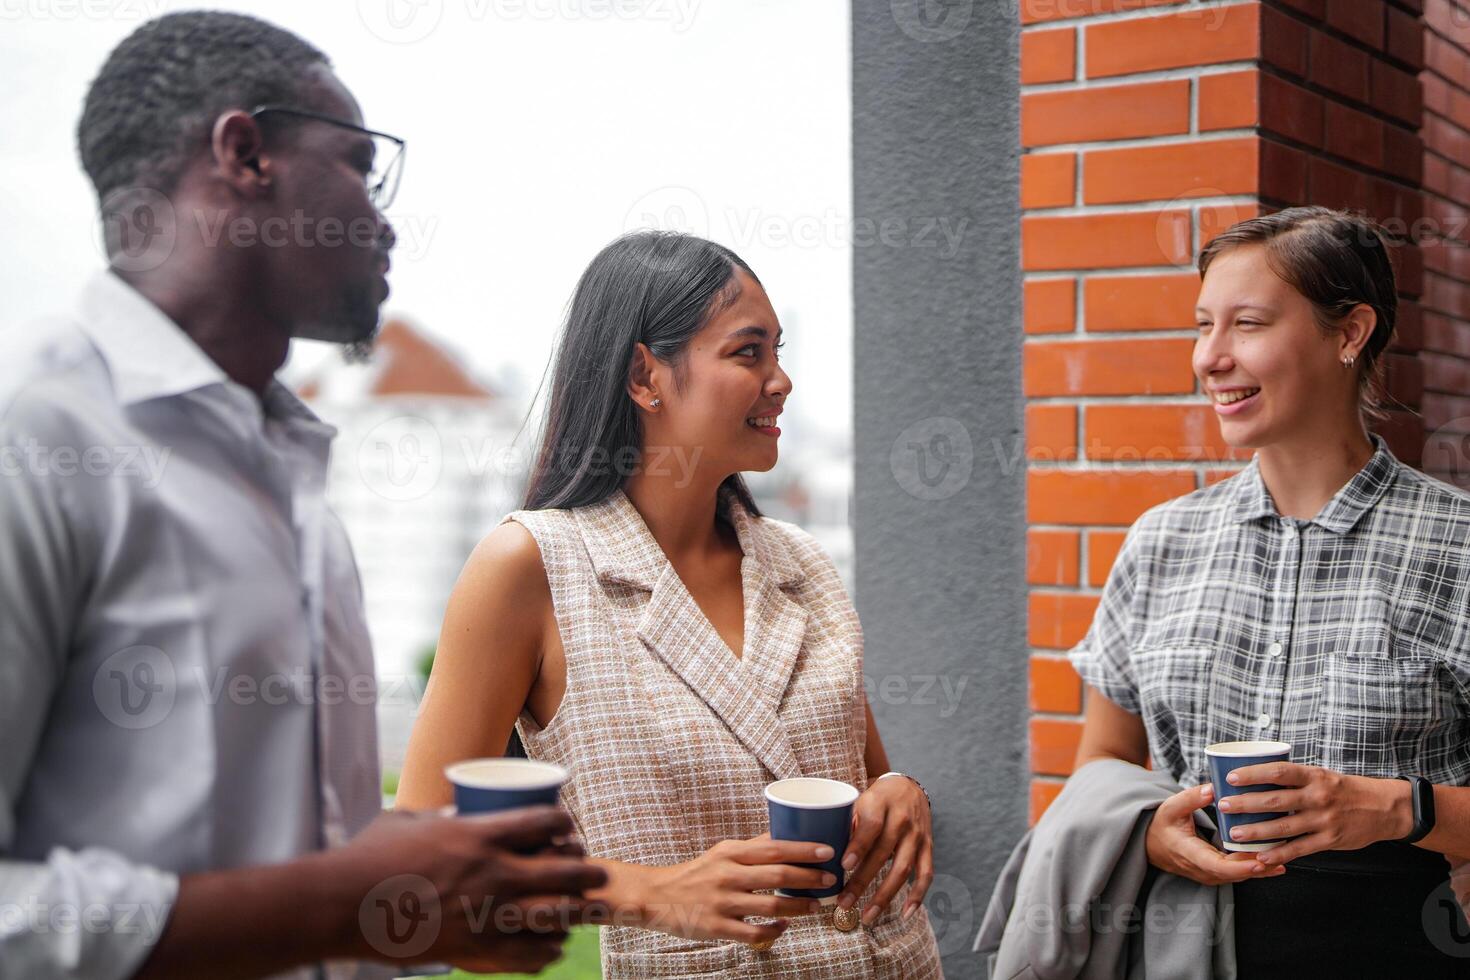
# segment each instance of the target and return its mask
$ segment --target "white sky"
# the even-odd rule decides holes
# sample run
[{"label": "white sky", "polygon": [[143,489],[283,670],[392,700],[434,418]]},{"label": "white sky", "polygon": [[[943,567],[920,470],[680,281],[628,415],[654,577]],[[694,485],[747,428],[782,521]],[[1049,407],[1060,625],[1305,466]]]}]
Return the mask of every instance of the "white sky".
[{"label": "white sky", "polygon": [[[540,377],[576,278],[598,248],[624,230],[655,223],[703,233],[736,249],[763,279],[788,335],[784,357],[795,382],[791,410],[802,430],[847,439],[851,415],[850,122],[848,11],[843,0],[262,0],[229,3],[152,0],[0,0],[0,297],[0,328],[63,307],[83,279],[100,265],[92,193],[75,157],[74,129],[86,87],[112,46],[149,17],[175,9],[221,8],[254,14],[294,31],[324,50],[364,108],[367,124],[408,139],[405,179],[390,215],[399,231],[387,315],[404,315],[460,353],[492,381],[514,371],[528,392]],[[323,349],[298,345],[294,369],[320,359]]]}]

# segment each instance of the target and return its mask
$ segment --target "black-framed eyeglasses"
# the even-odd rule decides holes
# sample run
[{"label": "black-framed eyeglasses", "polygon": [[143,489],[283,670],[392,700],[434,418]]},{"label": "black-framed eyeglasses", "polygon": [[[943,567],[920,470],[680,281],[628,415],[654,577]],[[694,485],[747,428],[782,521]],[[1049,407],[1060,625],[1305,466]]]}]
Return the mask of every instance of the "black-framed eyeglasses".
[{"label": "black-framed eyeglasses", "polygon": [[374,146],[372,166],[365,178],[369,197],[374,207],[381,211],[389,207],[396,196],[401,178],[406,147],[404,139],[325,114],[289,106],[267,104],[257,106],[249,112],[252,119],[271,113],[286,115],[327,123],[365,135],[372,139]]}]

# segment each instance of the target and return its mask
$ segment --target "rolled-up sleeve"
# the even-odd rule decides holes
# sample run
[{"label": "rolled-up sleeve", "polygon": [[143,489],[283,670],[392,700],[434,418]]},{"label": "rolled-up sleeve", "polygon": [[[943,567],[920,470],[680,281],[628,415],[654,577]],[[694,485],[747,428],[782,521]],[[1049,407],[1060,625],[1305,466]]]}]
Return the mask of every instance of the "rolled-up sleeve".
[{"label": "rolled-up sleeve", "polygon": [[1137,714],[1140,710],[1138,690],[1129,659],[1135,604],[1138,592],[1138,570],[1139,526],[1135,525],[1128,533],[1107,579],[1101,599],[1088,632],[1081,642],[1069,652],[1069,660],[1085,683],[1127,711]]},{"label": "rolled-up sleeve", "polygon": [[85,567],[68,514],[66,482],[37,471],[26,445],[35,441],[11,410],[0,417],[0,977],[35,979],[84,977],[93,980],[131,977],[148,956],[161,933],[178,891],[178,877],[100,849],[53,849],[43,861],[18,861],[13,854],[21,795],[46,726],[48,707],[65,673],[71,630],[85,592]]}]

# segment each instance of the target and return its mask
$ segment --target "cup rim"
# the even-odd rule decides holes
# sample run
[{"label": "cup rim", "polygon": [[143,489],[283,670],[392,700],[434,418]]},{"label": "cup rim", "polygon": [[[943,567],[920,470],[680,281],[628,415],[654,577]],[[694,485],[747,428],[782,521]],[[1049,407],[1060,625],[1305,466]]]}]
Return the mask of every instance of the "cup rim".
[{"label": "cup rim", "polygon": [[1289,755],[1291,750],[1290,743],[1268,740],[1240,740],[1215,743],[1204,748],[1207,756],[1230,758],[1279,755],[1284,753]]},{"label": "cup rim", "polygon": [[[856,787],[842,781],[818,777],[793,777],[768,783],[764,790],[764,796],[767,801],[791,808],[810,810],[823,810],[834,809],[850,805],[855,802],[860,794]],[[773,789],[785,784],[798,782],[823,784],[842,788],[844,796],[850,794],[850,798],[837,802],[816,804],[791,801],[773,794]]]},{"label": "cup rim", "polygon": [[[545,790],[563,785],[569,779],[570,771],[559,764],[547,762],[509,757],[481,757],[457,761],[444,767],[444,774],[452,784],[466,788],[508,792]],[[515,768],[535,768],[543,771],[546,776],[544,780],[512,786],[498,786],[456,779],[455,772],[468,767],[487,763],[503,765]]]}]

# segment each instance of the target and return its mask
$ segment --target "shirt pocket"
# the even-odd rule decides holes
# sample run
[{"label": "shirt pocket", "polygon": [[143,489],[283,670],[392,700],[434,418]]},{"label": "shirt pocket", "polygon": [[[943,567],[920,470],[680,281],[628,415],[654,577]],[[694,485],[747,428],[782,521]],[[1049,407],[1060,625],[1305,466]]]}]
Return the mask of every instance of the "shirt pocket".
[{"label": "shirt pocket", "polygon": [[1344,773],[1380,777],[1423,773],[1432,745],[1446,737],[1447,729],[1456,723],[1452,686],[1438,657],[1405,644],[1394,642],[1386,625],[1355,630],[1352,639],[1340,650],[1328,652],[1324,659],[1321,753],[1323,766]]},{"label": "shirt pocket", "polygon": [[1214,649],[1199,645],[1165,645],[1138,648],[1129,657],[1137,685],[1141,714],[1149,737],[1150,749],[1155,761],[1180,779],[1189,769],[1187,762],[1210,740],[1211,716],[1210,692],[1215,663]]}]

